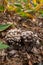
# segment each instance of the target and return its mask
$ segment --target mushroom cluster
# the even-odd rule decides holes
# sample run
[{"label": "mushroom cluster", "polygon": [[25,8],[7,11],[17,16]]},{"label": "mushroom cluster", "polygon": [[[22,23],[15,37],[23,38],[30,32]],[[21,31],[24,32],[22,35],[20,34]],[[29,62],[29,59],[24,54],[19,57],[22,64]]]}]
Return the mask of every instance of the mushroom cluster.
[{"label": "mushroom cluster", "polygon": [[[12,29],[8,31],[5,37],[5,39],[10,48],[8,49],[10,49],[8,53],[10,54],[7,55],[11,56],[9,55],[13,56],[12,55],[14,56],[15,52],[15,49],[17,51],[21,51],[21,56],[22,54],[22,53],[25,54],[23,52],[27,53],[27,58],[30,59],[33,63],[40,62],[43,60],[42,55],[43,57],[43,47],[40,43],[39,37],[38,37],[37,33],[36,33],[32,31],[26,30],[16,29]],[[13,51],[13,53],[10,53],[11,52]],[[29,58],[28,57],[29,55]]]}]

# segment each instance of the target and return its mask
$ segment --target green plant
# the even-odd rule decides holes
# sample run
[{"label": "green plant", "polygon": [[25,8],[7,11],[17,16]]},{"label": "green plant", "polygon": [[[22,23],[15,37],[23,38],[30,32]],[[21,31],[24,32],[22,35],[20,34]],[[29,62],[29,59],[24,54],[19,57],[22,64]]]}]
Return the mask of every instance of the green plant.
[{"label": "green plant", "polygon": [[[38,11],[42,9],[43,6],[43,0],[4,0],[4,2],[2,8],[1,7],[0,11],[5,11],[6,10],[10,11],[14,11],[22,16],[26,15],[24,16],[28,17],[33,18],[36,17],[33,15],[37,13],[38,15]],[[42,12],[41,15],[43,15]],[[4,10],[3,8],[4,5]],[[19,12],[19,10],[20,10],[20,11]],[[24,13],[23,14],[23,12],[24,12]],[[21,13],[22,13],[22,14],[21,15]],[[39,14],[40,14],[40,13],[39,12]],[[27,14],[28,14],[28,15],[27,16]],[[42,10],[42,11],[43,11],[43,10]]]},{"label": "green plant", "polygon": [[11,26],[11,24],[0,24],[0,32],[4,31],[5,30]]},{"label": "green plant", "polygon": [[[4,31],[5,30],[11,26],[11,24],[0,24],[0,32]],[[0,49],[5,49],[9,47],[8,45],[4,44],[4,42],[0,40]]]},{"label": "green plant", "polygon": [[0,50],[8,48],[10,46],[6,45],[3,41],[0,41]]}]

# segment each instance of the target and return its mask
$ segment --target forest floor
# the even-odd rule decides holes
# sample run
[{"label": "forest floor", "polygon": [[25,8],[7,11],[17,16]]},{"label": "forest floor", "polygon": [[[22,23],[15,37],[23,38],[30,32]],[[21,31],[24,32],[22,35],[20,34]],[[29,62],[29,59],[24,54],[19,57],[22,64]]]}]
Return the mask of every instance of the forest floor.
[{"label": "forest floor", "polygon": [[38,18],[36,17],[35,19],[31,19],[24,17],[22,17],[16,14],[13,14],[13,12],[9,12],[11,13],[7,12],[5,13],[0,13],[0,24],[2,24],[9,23],[14,25],[12,26],[8,29],[7,30],[0,33],[0,37],[2,41],[3,39],[5,43],[6,42],[10,47],[8,49],[2,50],[0,52],[0,65],[36,65],[40,64],[41,65],[41,64],[43,61],[43,18]]}]

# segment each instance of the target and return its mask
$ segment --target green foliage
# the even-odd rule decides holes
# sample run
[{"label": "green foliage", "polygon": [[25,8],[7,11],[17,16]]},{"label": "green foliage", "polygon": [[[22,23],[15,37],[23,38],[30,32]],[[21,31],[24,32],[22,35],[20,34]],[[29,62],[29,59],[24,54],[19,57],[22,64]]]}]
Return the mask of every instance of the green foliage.
[{"label": "green foliage", "polygon": [[0,5],[0,10],[1,12],[5,10],[4,6]]},{"label": "green foliage", "polygon": [[42,17],[43,17],[43,10],[41,10],[39,11]]},{"label": "green foliage", "polygon": [[40,15],[43,17],[43,14]]},{"label": "green foliage", "polygon": [[[11,24],[0,24],[0,32],[4,31],[5,30],[11,26]],[[8,45],[4,44],[4,42],[0,40],[0,49],[5,49],[9,47]]]},{"label": "green foliage", "polygon": [[[33,15],[32,16],[34,16],[34,14],[36,14],[37,11],[37,14],[40,14],[40,13],[38,13],[39,10],[43,7],[43,0],[4,0],[4,3],[3,6],[0,5],[0,10],[1,12],[4,11],[5,12],[4,10],[7,10],[7,11],[13,11],[20,14],[21,16],[23,15],[24,17],[26,15],[25,12]],[[41,13],[42,16],[43,16],[43,14]],[[33,13],[33,12],[35,12]],[[19,10],[20,10],[20,11]],[[19,12],[20,12],[20,13]],[[24,13],[23,13],[24,12]],[[22,14],[21,13],[22,13]]]},{"label": "green foliage", "polygon": [[15,6],[21,8],[22,8],[22,5],[19,3],[14,3]]},{"label": "green foliage", "polygon": [[28,1],[26,0],[22,0],[26,3]]},{"label": "green foliage", "polygon": [[0,24],[0,32],[5,30],[11,26],[11,24]]},{"label": "green foliage", "polygon": [[24,17],[28,16],[26,15],[25,12],[19,12],[20,15]]},{"label": "green foliage", "polygon": [[8,45],[4,44],[4,42],[0,41],[0,50],[3,49],[5,49],[9,47]]}]

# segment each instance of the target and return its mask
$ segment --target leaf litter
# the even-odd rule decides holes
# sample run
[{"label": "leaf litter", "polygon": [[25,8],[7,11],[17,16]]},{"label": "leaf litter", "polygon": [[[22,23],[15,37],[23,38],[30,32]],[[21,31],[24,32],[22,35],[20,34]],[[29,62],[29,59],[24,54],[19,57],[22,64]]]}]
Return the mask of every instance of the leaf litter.
[{"label": "leaf litter", "polygon": [[[15,25],[11,27],[13,28],[9,28],[7,31],[3,31],[3,34],[5,34],[4,38],[1,32],[1,36],[2,38],[7,44],[8,46],[9,44],[9,48],[5,49],[4,51],[4,53],[2,49],[1,54],[3,52],[3,55],[0,55],[0,62],[1,60],[0,65],[10,65],[8,64],[13,65],[33,65],[38,64],[42,62],[43,62],[43,19],[37,18],[34,20],[33,20],[19,16],[16,14],[15,13],[12,17],[11,14],[12,16],[12,12],[10,13],[6,12],[8,13],[3,14],[3,18],[2,19],[4,22],[1,23],[9,23],[9,22],[14,24]],[[1,22],[1,18],[0,20]],[[5,56],[4,54],[5,52]]]}]

